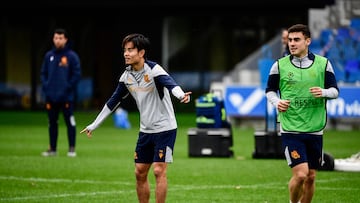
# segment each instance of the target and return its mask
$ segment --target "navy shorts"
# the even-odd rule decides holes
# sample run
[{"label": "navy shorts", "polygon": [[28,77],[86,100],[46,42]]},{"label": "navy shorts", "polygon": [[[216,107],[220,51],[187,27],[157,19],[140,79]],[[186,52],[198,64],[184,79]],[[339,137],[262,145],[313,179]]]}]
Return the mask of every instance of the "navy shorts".
[{"label": "navy shorts", "polygon": [[164,162],[169,163],[173,162],[173,152],[176,136],[177,130],[176,129],[157,133],[147,133],[139,132],[139,136],[135,150],[135,155],[134,157],[135,163],[143,163]]},{"label": "navy shorts", "polygon": [[282,136],[282,144],[287,162],[291,168],[301,163],[307,162],[309,166],[309,169],[318,169],[321,165],[323,154],[322,148],[323,144],[323,135],[302,134],[282,133],[281,138]]}]

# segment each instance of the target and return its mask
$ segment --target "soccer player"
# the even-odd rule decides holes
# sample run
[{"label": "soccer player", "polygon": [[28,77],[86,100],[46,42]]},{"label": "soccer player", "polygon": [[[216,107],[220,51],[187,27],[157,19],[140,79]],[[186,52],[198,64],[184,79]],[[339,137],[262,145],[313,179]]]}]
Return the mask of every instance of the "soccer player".
[{"label": "soccer player", "polygon": [[177,130],[177,123],[170,95],[170,93],[183,103],[190,103],[190,92],[184,92],[181,88],[165,70],[157,63],[147,59],[150,44],[149,39],[142,35],[135,33],[125,37],[122,42],[123,54],[127,66],[120,77],[117,87],[93,122],[80,132],[86,132],[87,136],[91,137],[93,131],[117,108],[121,101],[130,94],[135,99],[140,115],[140,129],[136,146],[134,159],[135,163],[136,189],[139,203],[148,203],[150,198],[150,188],[148,178],[149,169],[153,164],[153,170],[156,181],[155,196],[157,203],[164,203],[166,199],[167,189],[167,164],[173,162],[173,153]]},{"label": "soccer player", "polygon": [[323,157],[323,130],[326,126],[327,118],[326,103],[327,99],[334,99],[338,97],[339,92],[333,68],[330,62],[327,58],[311,53],[308,48],[311,42],[311,35],[307,25],[300,24],[295,24],[288,29],[288,40],[290,55],[278,59],[272,66],[268,77],[268,81],[266,89],[266,97],[277,109],[279,113],[280,131],[286,159],[289,166],[291,167],[292,175],[288,185],[290,200],[291,203],[301,202],[302,203],[311,202],[315,191],[315,183],[316,171],[322,163]]},{"label": "soccer player", "polygon": [[67,132],[69,147],[67,155],[70,157],[75,157],[76,155],[75,147],[76,143],[76,127],[75,118],[73,114],[74,108],[74,98],[77,84],[81,78],[81,69],[79,56],[76,52],[72,50],[68,43],[68,36],[66,30],[61,28],[59,28],[54,31],[52,40],[54,47],[45,54],[42,65],[40,78],[42,83],[42,89],[45,96],[46,104],[46,108],[48,116],[49,140],[49,149],[41,154],[44,156],[57,156],[58,120],[60,111],[63,113],[65,122],[67,127]]}]

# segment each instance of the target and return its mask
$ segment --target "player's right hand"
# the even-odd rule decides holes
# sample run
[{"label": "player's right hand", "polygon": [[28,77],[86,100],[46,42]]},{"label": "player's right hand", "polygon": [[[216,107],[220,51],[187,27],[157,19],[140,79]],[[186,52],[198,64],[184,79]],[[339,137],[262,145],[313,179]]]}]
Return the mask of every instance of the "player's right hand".
[{"label": "player's right hand", "polygon": [[279,111],[280,112],[284,112],[289,108],[290,104],[290,100],[280,100],[278,103],[277,108]]},{"label": "player's right hand", "polygon": [[86,133],[88,138],[91,138],[92,134],[92,133],[91,129],[90,131],[87,127],[80,132],[81,133],[87,132]]}]

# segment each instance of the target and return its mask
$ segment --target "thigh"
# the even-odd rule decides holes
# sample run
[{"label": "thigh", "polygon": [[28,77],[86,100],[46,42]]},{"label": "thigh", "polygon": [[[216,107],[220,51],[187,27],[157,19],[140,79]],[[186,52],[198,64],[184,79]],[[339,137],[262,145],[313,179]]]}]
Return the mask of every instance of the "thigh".
[{"label": "thigh", "polygon": [[322,135],[307,135],[307,140],[306,144],[307,148],[307,153],[309,168],[312,169],[317,169],[320,167],[323,155],[323,149],[322,151],[323,142]]},{"label": "thigh", "polygon": [[146,163],[161,162],[165,162],[169,163],[173,161],[173,151],[176,138],[176,133],[177,133],[176,129],[172,130],[157,133],[147,133],[139,132],[139,135],[135,150],[135,163]]},{"label": "thigh", "polygon": [[151,134],[143,133],[144,132],[139,132],[138,138],[135,149],[135,154],[134,159],[135,163],[151,163],[153,162],[154,150],[154,143],[153,143]]},{"label": "thigh", "polygon": [[58,103],[51,102],[47,102],[46,104],[46,108],[48,115],[50,121],[57,121],[59,116],[60,108],[60,107]]},{"label": "thigh", "polygon": [[154,162],[164,162],[169,163],[173,162],[173,153],[176,137],[177,132],[176,129],[175,130],[171,130],[160,133],[154,136],[155,142],[154,156],[153,158]]},{"label": "thigh", "polygon": [[293,167],[299,164],[303,163],[308,162],[307,152],[306,147],[306,145],[303,139],[303,136],[298,134],[285,133],[281,135],[282,139],[282,144],[283,146],[286,159],[287,162],[290,167]]},{"label": "thigh", "polygon": [[65,121],[68,124],[72,124],[70,125],[74,126],[76,125],[75,120],[73,113],[74,105],[72,102],[66,102],[62,104],[62,109]]},{"label": "thigh", "polygon": [[71,117],[73,114],[74,104],[70,102],[66,102],[61,104],[63,113],[65,118],[67,118],[67,119]]}]

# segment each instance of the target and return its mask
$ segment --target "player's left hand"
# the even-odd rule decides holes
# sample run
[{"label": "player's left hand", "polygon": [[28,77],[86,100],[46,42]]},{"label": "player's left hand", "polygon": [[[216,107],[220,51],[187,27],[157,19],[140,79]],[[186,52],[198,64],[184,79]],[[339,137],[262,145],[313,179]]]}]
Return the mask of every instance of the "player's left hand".
[{"label": "player's left hand", "polygon": [[189,103],[190,101],[190,94],[192,94],[192,92],[185,92],[185,96],[182,98],[180,102],[183,103]]},{"label": "player's left hand", "polygon": [[318,87],[313,87],[309,88],[310,93],[315,97],[317,98],[322,97],[322,88]]}]

